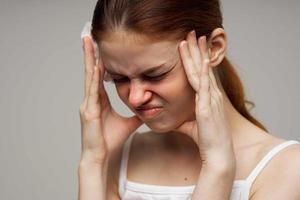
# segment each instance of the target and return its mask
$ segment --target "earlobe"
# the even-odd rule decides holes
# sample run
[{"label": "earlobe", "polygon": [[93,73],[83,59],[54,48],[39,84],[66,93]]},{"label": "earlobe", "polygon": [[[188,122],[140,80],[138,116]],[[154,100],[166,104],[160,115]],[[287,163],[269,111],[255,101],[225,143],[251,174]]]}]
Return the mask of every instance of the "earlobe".
[{"label": "earlobe", "polygon": [[226,34],[223,28],[216,28],[211,34],[210,38],[208,40],[208,49],[210,61],[210,65],[213,67],[215,67],[219,65],[222,61],[224,58],[226,53],[227,41]]}]

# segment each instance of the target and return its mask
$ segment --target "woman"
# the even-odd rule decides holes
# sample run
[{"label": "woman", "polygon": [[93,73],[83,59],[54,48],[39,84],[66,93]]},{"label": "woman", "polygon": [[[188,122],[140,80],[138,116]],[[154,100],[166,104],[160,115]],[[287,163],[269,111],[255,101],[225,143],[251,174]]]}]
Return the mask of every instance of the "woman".
[{"label": "woman", "polygon": [[[219,200],[230,199],[235,200],[300,199],[300,147],[297,141],[289,141],[273,136],[248,112],[241,82],[233,67],[226,57],[227,37],[222,25],[222,17],[218,0],[179,1],[165,0],[149,0],[139,1],[118,0],[97,2],[91,26],[91,37],[84,37],[85,69],[85,97],[80,109],[82,140],[82,151],[79,169],[79,200],[100,199],[200,199]],[[119,97],[136,114],[129,118],[122,117],[113,110],[103,85],[104,78],[110,78],[115,84]],[[136,134],[135,130],[144,123],[152,130],[143,134]]]}]

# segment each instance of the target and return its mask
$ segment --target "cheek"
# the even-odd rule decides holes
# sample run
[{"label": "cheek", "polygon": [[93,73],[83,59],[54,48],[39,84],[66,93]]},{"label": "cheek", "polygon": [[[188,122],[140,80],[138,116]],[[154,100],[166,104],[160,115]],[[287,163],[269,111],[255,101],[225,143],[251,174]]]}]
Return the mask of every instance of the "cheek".
[{"label": "cheek", "polygon": [[167,101],[168,99],[170,106],[170,113],[174,116],[178,116],[177,120],[181,121],[186,119],[193,115],[195,108],[195,92],[192,87],[189,83],[186,76],[184,71],[180,71],[180,73],[178,73],[176,77],[169,81],[169,85],[165,87]]},{"label": "cheek", "polygon": [[179,71],[173,76],[168,80],[164,83],[164,87],[160,90],[162,94],[165,94],[166,98],[168,98],[171,102],[169,103],[175,104],[192,101],[194,100],[194,97],[195,93],[193,89],[189,83],[183,69],[179,69]]}]

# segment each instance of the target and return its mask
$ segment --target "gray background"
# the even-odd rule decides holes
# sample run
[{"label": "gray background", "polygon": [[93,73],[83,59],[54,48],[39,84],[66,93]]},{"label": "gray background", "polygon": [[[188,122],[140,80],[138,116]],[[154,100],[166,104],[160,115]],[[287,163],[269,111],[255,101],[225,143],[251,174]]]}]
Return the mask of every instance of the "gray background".
[{"label": "gray background", "polygon": [[[77,169],[80,153],[80,136],[79,107],[83,98],[83,57],[80,36],[81,29],[85,22],[91,19],[94,6],[97,1],[91,0],[80,1],[72,0],[53,1],[31,0],[22,1],[10,0],[0,0],[0,84],[1,88],[0,107],[0,200],[22,199],[26,200],[39,199],[77,199]],[[223,0],[224,23],[229,39],[229,49],[228,56],[235,64],[245,85],[248,98],[256,103],[256,107],[253,112],[268,128],[272,134],[288,139],[300,140],[298,114],[300,110],[299,69],[300,1],[296,0],[281,1],[277,0],[268,1],[254,0],[249,1],[231,0]],[[113,104],[124,115],[130,114],[118,98],[112,85],[106,85],[109,90]]]}]

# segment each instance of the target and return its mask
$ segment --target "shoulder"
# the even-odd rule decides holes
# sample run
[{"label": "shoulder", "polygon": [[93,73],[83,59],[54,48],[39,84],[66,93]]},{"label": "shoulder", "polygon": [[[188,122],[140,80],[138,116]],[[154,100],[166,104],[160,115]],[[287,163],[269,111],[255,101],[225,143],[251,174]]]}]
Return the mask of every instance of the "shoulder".
[{"label": "shoulder", "polygon": [[300,148],[300,144],[293,144],[283,149],[276,155],[273,158],[259,176],[255,184],[256,188],[252,196],[251,195],[251,200],[266,200],[270,199],[274,200],[285,199],[300,199]]}]

